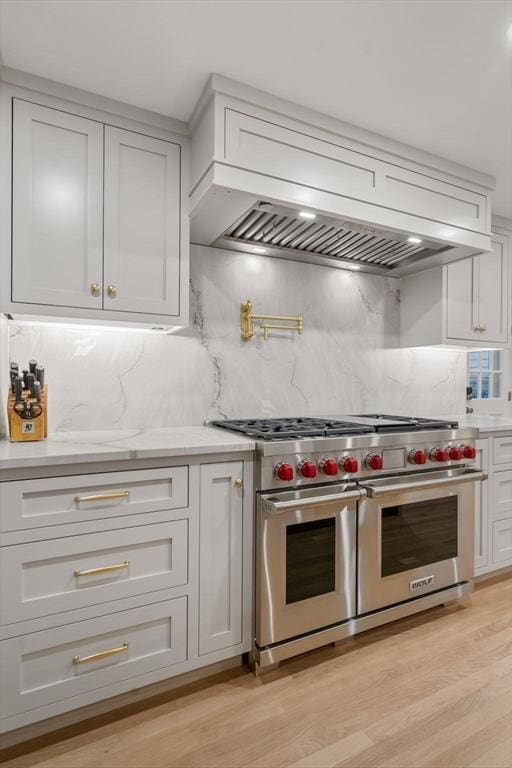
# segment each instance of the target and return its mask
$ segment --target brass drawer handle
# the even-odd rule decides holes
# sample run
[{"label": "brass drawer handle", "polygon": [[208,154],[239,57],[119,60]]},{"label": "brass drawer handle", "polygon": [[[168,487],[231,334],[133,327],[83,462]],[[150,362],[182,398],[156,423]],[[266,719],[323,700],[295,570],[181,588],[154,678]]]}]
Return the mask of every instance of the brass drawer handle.
[{"label": "brass drawer handle", "polygon": [[101,292],[101,288],[100,284],[96,283],[92,283],[90,287],[90,291],[92,296],[95,297],[99,297]]},{"label": "brass drawer handle", "polygon": [[234,483],[235,487],[240,488],[244,487],[243,486],[243,480],[240,478],[238,478],[234,480]]},{"label": "brass drawer handle", "polygon": [[78,656],[74,656],[72,660],[73,664],[77,665],[94,661],[109,657],[127,651],[129,646],[128,642],[123,642],[122,645],[114,648],[82,657]]},{"label": "brass drawer handle", "polygon": [[75,504],[86,503],[92,503],[100,501],[112,500],[121,499],[129,499],[130,495],[130,491],[121,491],[115,492],[101,494],[97,494],[85,496],[75,496]]},{"label": "brass drawer handle", "polygon": [[126,560],[121,563],[89,569],[79,570],[79,569],[74,571],[74,576],[76,577],[92,575],[96,575],[109,572],[114,571],[120,570],[129,567],[130,562]]},{"label": "brass drawer handle", "polygon": [[107,293],[109,297],[109,298],[113,299],[117,297],[117,289],[115,285],[111,284],[107,286]]},{"label": "brass drawer handle", "polygon": [[473,329],[476,333],[477,332],[483,333],[487,331],[487,326],[483,324],[476,324]]}]

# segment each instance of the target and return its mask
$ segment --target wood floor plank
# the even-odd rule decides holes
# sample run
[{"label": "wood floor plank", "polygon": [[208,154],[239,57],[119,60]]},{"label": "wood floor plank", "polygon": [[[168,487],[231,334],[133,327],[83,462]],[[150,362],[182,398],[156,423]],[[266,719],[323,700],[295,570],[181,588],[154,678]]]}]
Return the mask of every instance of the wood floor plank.
[{"label": "wood floor plank", "polygon": [[329,647],[289,661],[275,672],[258,679],[248,673],[232,671],[220,674],[210,683],[195,683],[113,722],[99,719],[95,729],[74,733],[68,738],[6,761],[5,768],[335,768],[512,768],[512,578],[478,588],[471,600],[416,615],[358,636],[335,648]]}]

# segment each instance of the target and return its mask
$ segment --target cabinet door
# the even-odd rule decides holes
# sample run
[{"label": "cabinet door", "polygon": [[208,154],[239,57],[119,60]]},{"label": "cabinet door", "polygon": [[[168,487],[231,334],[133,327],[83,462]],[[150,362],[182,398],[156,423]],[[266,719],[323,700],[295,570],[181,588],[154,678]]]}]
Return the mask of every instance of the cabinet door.
[{"label": "cabinet door", "polygon": [[467,258],[447,265],[445,269],[446,334],[449,339],[473,339],[475,335],[472,329],[474,324],[473,315],[474,258]]},{"label": "cabinet door", "polygon": [[71,307],[101,308],[102,259],[103,151],[103,125],[94,121],[14,98],[13,109],[13,183],[12,300],[18,302]]},{"label": "cabinet door", "polygon": [[507,304],[508,290],[509,268],[508,238],[497,235],[492,236],[492,252],[474,257],[477,278],[475,282],[475,324],[485,330],[476,332],[476,337],[484,342],[506,342],[508,326],[508,308]]},{"label": "cabinet door", "polygon": [[242,559],[243,537],[243,491],[241,485],[243,474],[243,461],[201,465],[200,478],[200,594],[199,649],[200,655],[237,645],[242,641]]},{"label": "cabinet door", "polygon": [[180,195],[181,145],[124,130],[105,126],[105,214],[104,308],[110,311],[122,311],[174,316],[179,315],[180,241]]},{"label": "cabinet door", "polygon": [[[489,488],[488,481],[475,483],[475,561],[474,563],[475,571],[487,565],[488,561],[488,538],[489,526],[488,503]],[[477,456],[474,463],[487,474],[489,463],[489,443],[488,439],[476,440]]]},{"label": "cabinet door", "polygon": [[512,469],[494,471],[492,478],[493,485],[492,494],[493,502],[492,505],[492,519],[512,518]]}]

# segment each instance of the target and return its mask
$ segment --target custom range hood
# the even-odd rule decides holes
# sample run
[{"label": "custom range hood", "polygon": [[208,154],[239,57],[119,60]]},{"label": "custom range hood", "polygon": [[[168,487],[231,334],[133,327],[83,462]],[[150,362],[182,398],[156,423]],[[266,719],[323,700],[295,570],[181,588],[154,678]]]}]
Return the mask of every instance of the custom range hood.
[{"label": "custom range hood", "polygon": [[213,74],[191,118],[192,180],[190,199],[191,237],[192,243],[398,277],[490,250],[490,192],[494,187],[494,178],[344,123],[219,76]]}]

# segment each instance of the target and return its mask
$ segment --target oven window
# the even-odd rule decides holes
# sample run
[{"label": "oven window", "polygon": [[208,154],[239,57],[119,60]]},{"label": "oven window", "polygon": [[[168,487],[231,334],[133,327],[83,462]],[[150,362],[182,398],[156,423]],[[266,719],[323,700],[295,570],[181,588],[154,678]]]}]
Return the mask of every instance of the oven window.
[{"label": "oven window", "polygon": [[290,525],[286,527],[286,603],[290,604],[335,591],[336,581],[335,553],[336,547],[336,518],[332,517],[310,522]]},{"label": "oven window", "polygon": [[422,566],[446,560],[457,556],[457,535],[458,497],[454,495],[448,497],[382,508],[381,513],[381,557],[383,577],[413,569]]}]

